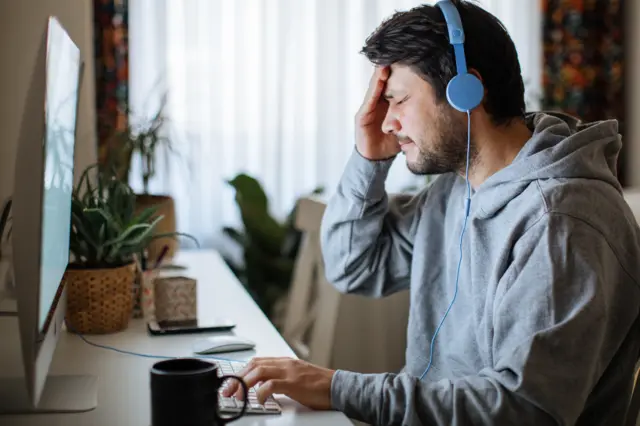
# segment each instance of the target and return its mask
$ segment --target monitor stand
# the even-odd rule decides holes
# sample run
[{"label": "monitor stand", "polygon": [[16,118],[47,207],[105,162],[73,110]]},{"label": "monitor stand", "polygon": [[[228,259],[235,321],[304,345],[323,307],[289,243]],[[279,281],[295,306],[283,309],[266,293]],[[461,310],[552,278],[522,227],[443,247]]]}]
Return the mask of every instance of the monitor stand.
[{"label": "monitor stand", "polygon": [[33,407],[24,387],[24,378],[0,378],[0,415],[11,414],[66,413],[73,413],[90,411],[97,407],[97,376],[75,375],[61,376],[52,375],[47,378],[38,406]]}]

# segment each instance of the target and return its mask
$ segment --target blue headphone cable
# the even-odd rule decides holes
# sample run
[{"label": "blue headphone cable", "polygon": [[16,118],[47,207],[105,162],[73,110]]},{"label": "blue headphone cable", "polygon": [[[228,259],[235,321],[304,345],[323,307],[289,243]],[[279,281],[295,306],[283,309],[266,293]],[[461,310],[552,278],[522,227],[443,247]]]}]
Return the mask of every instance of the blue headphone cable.
[{"label": "blue headphone cable", "polygon": [[470,210],[471,196],[471,189],[469,179],[470,147],[470,135],[471,131],[470,120],[470,111],[467,111],[468,127],[467,155],[466,162],[466,170],[465,177],[467,185],[467,196],[465,206],[465,214],[463,226],[460,238],[459,248],[460,250],[459,259],[456,278],[454,295],[431,340],[430,351],[430,359],[427,367],[421,376],[420,381],[424,378],[432,366],[434,347],[435,340],[457,297],[459,282],[459,278],[462,260],[463,243],[463,239]]}]

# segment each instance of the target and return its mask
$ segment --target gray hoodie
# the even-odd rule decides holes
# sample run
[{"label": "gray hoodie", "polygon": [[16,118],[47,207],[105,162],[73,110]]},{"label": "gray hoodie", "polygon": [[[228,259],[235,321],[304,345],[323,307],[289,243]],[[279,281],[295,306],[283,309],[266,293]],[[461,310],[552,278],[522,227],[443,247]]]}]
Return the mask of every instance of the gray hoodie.
[{"label": "gray hoodie", "polygon": [[[630,396],[634,366],[639,356],[640,258],[640,235],[638,225],[624,200],[614,171],[621,143],[616,120],[585,124],[565,115],[537,113],[526,116],[533,135],[510,165],[494,174],[472,192],[470,212],[462,244],[462,261],[457,294],[455,284],[460,252],[460,233],[465,216],[466,181],[455,174],[442,175],[418,195],[390,197],[385,191],[385,180],[392,161],[369,161],[354,152],[324,215],[321,238],[327,277],[341,292],[380,297],[407,289],[411,294],[405,368],[398,374],[362,374],[338,370],[331,385],[332,406],[355,419],[375,424],[432,425],[622,425]],[[456,299],[434,342],[433,364],[423,380],[419,380],[429,361],[431,338],[455,294]]]}]

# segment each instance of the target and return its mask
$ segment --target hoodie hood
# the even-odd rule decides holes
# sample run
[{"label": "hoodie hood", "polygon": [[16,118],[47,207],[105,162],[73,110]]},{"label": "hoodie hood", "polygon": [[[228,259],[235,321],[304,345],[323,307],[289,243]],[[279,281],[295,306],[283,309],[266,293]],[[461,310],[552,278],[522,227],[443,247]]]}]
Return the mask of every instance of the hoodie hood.
[{"label": "hoodie hood", "polygon": [[479,205],[478,215],[485,218],[492,216],[512,199],[519,195],[532,181],[542,179],[566,179],[570,178],[595,179],[606,182],[622,193],[622,188],[617,178],[617,159],[622,146],[621,137],[618,132],[618,120],[608,120],[588,123],[584,123],[573,117],[562,113],[538,112],[526,114],[526,124],[533,132],[532,136],[524,146],[511,164],[493,175],[477,188],[471,204],[475,202]]}]

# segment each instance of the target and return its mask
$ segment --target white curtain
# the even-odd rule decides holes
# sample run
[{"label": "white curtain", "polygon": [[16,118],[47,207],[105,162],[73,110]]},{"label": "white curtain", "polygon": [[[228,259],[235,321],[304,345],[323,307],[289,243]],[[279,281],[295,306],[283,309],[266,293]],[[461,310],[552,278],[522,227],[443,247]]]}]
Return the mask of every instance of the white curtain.
[{"label": "white curtain", "polygon": [[[372,69],[365,57],[359,52],[367,36],[395,10],[404,10],[425,2],[409,0],[130,0],[129,21],[130,58],[130,101],[135,117],[154,113],[163,92],[168,95],[167,113],[172,137],[179,155],[166,155],[150,185],[151,193],[170,193],[176,199],[178,230],[193,234],[206,246],[216,246],[222,226],[239,224],[232,190],[225,182],[241,171],[257,178],[265,187],[273,214],[282,219],[290,210],[296,199],[321,185],[332,192],[353,149],[353,118],[366,90]],[[538,1],[486,0],[482,4],[503,19],[510,32],[514,30],[521,57],[526,60],[525,76],[537,83],[539,72],[537,29]],[[387,183],[388,191],[397,191],[423,181],[407,172],[404,161],[395,162]],[[517,12],[513,3],[528,4],[530,13]],[[134,162],[132,169],[135,189],[141,189],[136,179],[138,164]]]}]

